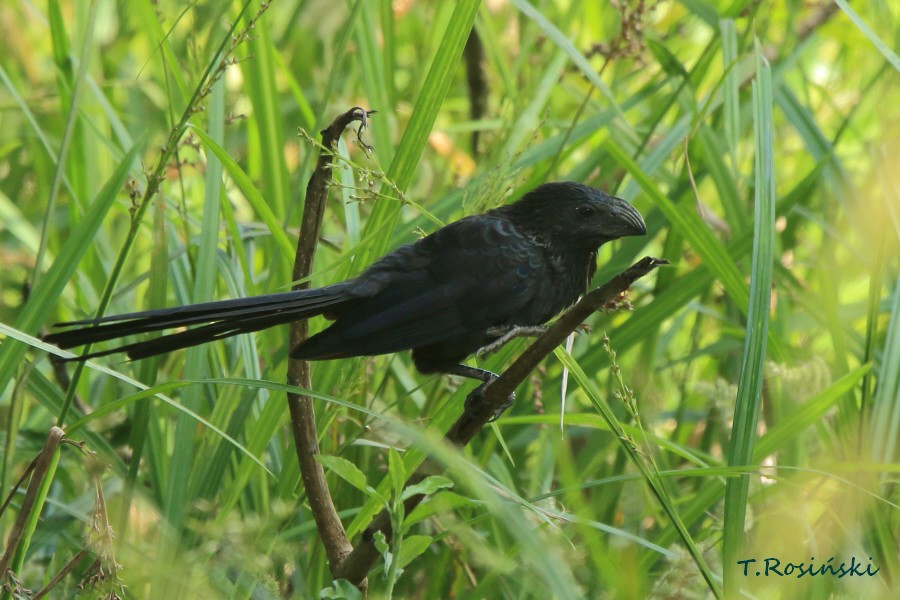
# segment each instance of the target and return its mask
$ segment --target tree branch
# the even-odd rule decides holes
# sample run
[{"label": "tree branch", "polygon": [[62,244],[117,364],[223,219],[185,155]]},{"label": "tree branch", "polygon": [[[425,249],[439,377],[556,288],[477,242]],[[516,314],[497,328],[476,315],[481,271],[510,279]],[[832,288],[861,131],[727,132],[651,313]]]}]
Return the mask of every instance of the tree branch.
[{"label": "tree branch", "polygon": [[[446,441],[464,447],[504,404],[511,393],[518,387],[540,362],[592,313],[630,287],[635,281],[668,262],[664,259],[645,257],[598,288],[591,291],[558,319],[536,340],[495,380],[485,385],[482,402],[474,403],[445,434]],[[390,517],[388,511],[382,511],[365,531],[360,542],[333,573],[336,578],[346,579],[356,584],[366,578],[369,571],[380,555],[374,545],[374,534],[379,531],[391,538]],[[405,501],[404,506],[407,516],[424,499],[424,495],[415,495]],[[424,478],[424,474],[416,473],[407,482],[407,486],[417,483]]]},{"label": "tree branch", "polygon": [[[31,479],[20,507],[18,516],[6,540],[6,549],[0,560],[0,581],[5,580],[8,568],[19,570],[22,564],[13,564],[28,523],[39,497],[41,488],[47,475],[50,470],[55,452],[65,437],[65,433],[60,427],[52,426],[48,434],[43,449],[29,468],[32,472]],[[38,510],[42,509],[38,505]]]},{"label": "tree branch", "polygon": [[[312,399],[307,396],[289,393],[288,400],[295,443],[302,481],[319,535],[324,545],[332,574],[352,549],[328,489],[323,466],[314,458],[320,453],[317,436],[316,421]],[[322,145],[331,151],[322,151],[307,187],[300,233],[292,277],[294,281],[307,279],[311,272],[325,209],[335,152],[340,135],[353,122],[360,121],[359,136],[371,111],[356,107],[338,116],[322,133]],[[309,361],[291,359],[288,364],[287,383],[311,390]],[[308,325],[305,319],[290,324],[290,347],[294,348],[308,337]],[[293,286],[295,290],[309,288],[308,281]]]}]

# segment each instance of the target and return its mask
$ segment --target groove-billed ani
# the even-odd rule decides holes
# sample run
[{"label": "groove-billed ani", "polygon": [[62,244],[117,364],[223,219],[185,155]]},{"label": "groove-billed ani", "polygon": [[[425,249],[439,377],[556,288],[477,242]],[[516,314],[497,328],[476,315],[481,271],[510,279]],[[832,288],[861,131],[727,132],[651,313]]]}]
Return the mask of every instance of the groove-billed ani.
[{"label": "groove-billed ani", "polygon": [[148,332],[193,325],[198,327],[69,359],[80,360],[122,351],[135,360],[321,314],[335,323],[292,349],[290,355],[294,359],[320,360],[380,354],[410,349],[418,371],[458,374],[488,381],[494,374],[459,364],[467,356],[500,337],[503,329],[540,325],[583,295],[595,270],[597,248],[610,240],[647,233],[641,215],[625,201],[579,183],[560,182],[541,185],[514,203],[456,221],[418,241],[387,254],[354,279],[325,287],[104,317],[59,324],[81,327],[47,335],[46,341],[68,348]]}]

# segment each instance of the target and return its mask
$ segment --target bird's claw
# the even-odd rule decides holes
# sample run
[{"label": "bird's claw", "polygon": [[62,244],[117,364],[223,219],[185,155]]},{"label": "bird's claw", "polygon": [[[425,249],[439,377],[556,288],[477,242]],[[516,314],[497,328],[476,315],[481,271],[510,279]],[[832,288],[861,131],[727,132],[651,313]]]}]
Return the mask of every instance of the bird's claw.
[{"label": "bird's claw", "polygon": [[504,403],[494,411],[488,421],[490,423],[497,421],[504,412],[514,404],[516,398],[514,392],[509,395]]},{"label": "bird's claw", "polygon": [[[489,382],[486,382],[473,389],[466,398],[464,406],[464,413],[470,417],[474,418],[478,416],[482,411],[485,398],[485,390]],[[515,402],[515,393],[511,393],[503,404],[494,411],[487,422],[490,423],[494,422]]]}]

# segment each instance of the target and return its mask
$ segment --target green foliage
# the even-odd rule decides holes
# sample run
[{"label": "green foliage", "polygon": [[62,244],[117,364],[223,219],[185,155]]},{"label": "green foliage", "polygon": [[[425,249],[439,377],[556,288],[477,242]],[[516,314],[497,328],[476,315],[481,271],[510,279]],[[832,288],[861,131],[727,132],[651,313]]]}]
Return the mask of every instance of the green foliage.
[{"label": "green foliage", "polygon": [[[897,430],[900,425],[900,179],[895,165],[900,136],[900,13],[892,3],[682,0],[678,2],[295,0],[178,3],[51,0],[0,5],[0,470],[0,488],[12,501],[0,517],[4,541],[14,529],[29,484],[27,468],[56,423],[85,447],[58,446],[11,560],[5,595],[49,586],[51,597],[111,597],[158,598],[360,597],[355,587],[333,579],[299,477],[286,402],[287,329],[282,327],[132,364],[114,356],[79,368],[54,366],[38,335],[56,321],[288,290],[304,190],[320,150],[316,133],[352,105],[378,110],[360,136],[344,135],[311,284],[326,285],[356,273],[384,252],[459,217],[502,204],[545,179],[577,179],[631,200],[645,216],[649,233],[602,249],[596,285],[647,253],[673,262],[630,292],[633,309],[596,314],[568,352],[559,348],[518,392],[517,404],[464,450],[446,446],[440,436],[458,416],[471,383],[416,373],[407,354],[315,363],[312,373],[322,465],[352,543],[380,510],[388,509],[396,535],[376,540],[381,559],[368,578],[371,597],[440,598],[705,597],[742,591],[758,597],[897,597],[900,587]],[[880,569],[876,576],[754,576],[767,557],[815,565],[856,561]],[[473,118],[463,54],[472,25],[483,43],[487,112]],[[528,343],[521,339],[474,364],[499,371]],[[424,491],[429,498],[406,515],[402,501]],[[426,476],[410,490],[402,485],[416,470]],[[737,561],[757,559],[748,576]]]}]

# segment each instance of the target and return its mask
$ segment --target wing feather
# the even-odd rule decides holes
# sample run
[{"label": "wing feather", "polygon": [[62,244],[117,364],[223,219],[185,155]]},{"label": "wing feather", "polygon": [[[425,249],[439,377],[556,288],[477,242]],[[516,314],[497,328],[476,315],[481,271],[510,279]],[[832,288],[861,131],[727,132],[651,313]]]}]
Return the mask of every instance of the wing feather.
[{"label": "wing feather", "polygon": [[394,352],[478,335],[493,326],[507,324],[533,298],[540,273],[535,247],[506,220],[481,217],[474,219],[463,219],[379,261],[359,277],[356,285],[378,291],[343,312],[333,325],[295,348],[291,357],[316,360]]}]

